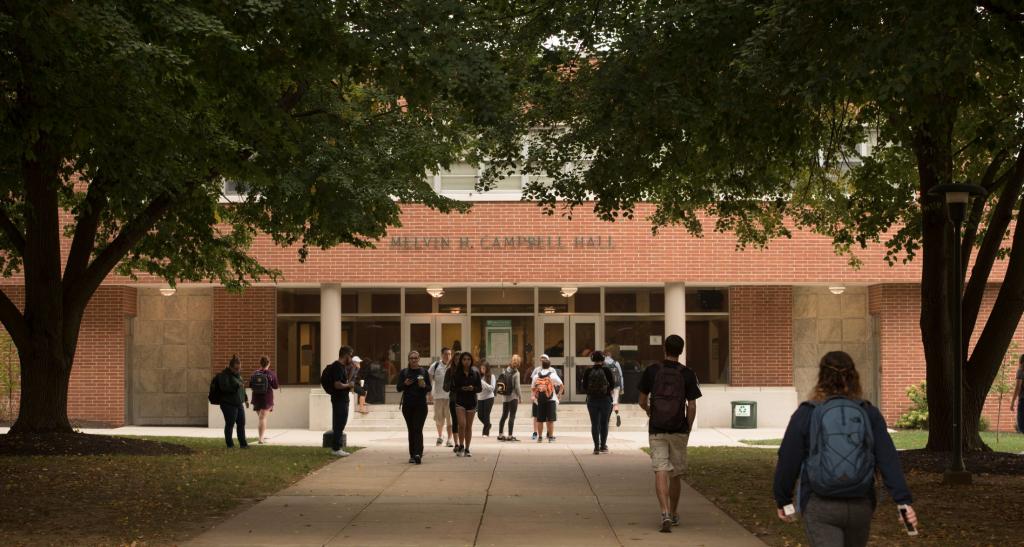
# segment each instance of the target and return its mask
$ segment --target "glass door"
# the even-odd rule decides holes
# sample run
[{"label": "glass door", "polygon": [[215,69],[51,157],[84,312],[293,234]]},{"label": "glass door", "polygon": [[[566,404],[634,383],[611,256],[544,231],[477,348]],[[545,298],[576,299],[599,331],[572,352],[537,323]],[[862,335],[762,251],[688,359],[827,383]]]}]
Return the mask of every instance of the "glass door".
[{"label": "glass door", "polygon": [[412,351],[416,351],[420,353],[421,357],[421,362],[425,361],[429,362],[433,353],[432,345],[433,333],[433,317],[429,315],[407,315],[402,344],[404,349],[400,362],[403,364],[402,368],[407,367],[407,355]]},{"label": "glass door", "polygon": [[569,318],[569,370],[571,381],[570,400],[574,402],[586,402],[586,392],[582,385],[583,371],[591,366],[591,354],[602,348],[601,325],[599,315],[574,315]]},{"label": "glass door", "polygon": [[565,385],[570,398],[562,401],[571,400],[573,382],[571,377],[566,375],[572,375],[571,367],[567,366],[569,361],[567,357],[568,333],[569,320],[567,316],[548,316],[544,315],[540,323],[538,337],[541,349],[537,354],[532,363],[526,363],[521,376],[524,383],[529,384],[532,380],[531,375],[534,369],[540,366],[540,354],[548,354],[554,368]]},{"label": "glass door", "polygon": [[462,316],[421,314],[417,315],[410,314],[405,316],[402,344],[404,349],[402,357],[403,369],[407,364],[407,356],[410,351],[418,351],[421,357],[421,366],[428,366],[441,357],[441,351],[442,347],[455,348],[462,348],[466,339],[466,318]]},{"label": "glass door", "polygon": [[448,314],[435,317],[435,332],[432,356],[428,364],[440,359],[442,348],[446,347],[456,352],[464,351],[471,346],[468,340],[468,325],[465,315]]}]

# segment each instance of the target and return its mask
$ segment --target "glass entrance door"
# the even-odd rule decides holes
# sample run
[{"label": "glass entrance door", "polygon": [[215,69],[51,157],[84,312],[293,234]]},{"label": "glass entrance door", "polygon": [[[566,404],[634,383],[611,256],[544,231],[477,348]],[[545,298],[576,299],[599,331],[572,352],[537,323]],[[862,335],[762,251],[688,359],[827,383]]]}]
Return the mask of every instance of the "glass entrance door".
[{"label": "glass entrance door", "polygon": [[466,334],[466,318],[461,316],[443,315],[406,315],[402,341],[403,349],[402,364],[406,367],[408,353],[414,350],[420,353],[422,366],[427,366],[440,358],[442,347],[455,348],[461,348]]},{"label": "glass entrance door", "polygon": [[586,393],[582,383],[583,371],[591,365],[591,354],[603,347],[600,329],[601,324],[599,315],[574,315],[569,318],[569,370],[571,381],[570,400],[574,402],[586,402]]},{"label": "glass entrance door", "polygon": [[552,366],[557,372],[571,395],[572,381],[567,375],[571,375],[571,367],[567,365],[569,361],[567,356],[569,321],[567,316],[543,316],[539,326],[538,338],[540,342],[540,349],[532,363],[526,363],[523,376],[524,383],[530,383],[531,379],[530,375],[535,368],[540,366],[540,354],[547,354],[551,360]]}]

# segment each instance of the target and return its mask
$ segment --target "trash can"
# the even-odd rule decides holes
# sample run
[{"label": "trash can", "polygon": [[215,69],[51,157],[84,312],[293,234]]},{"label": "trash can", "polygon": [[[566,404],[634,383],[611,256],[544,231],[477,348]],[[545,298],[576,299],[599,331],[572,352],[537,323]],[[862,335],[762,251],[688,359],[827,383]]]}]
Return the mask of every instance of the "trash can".
[{"label": "trash can", "polygon": [[757,427],[757,401],[731,401],[732,411],[731,427],[735,429],[753,429]]}]

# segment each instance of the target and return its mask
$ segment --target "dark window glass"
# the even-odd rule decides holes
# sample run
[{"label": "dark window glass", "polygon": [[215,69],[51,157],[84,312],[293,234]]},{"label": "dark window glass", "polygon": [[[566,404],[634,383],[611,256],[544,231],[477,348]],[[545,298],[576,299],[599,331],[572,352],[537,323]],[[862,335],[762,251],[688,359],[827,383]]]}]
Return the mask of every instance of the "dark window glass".
[{"label": "dark window glass", "polygon": [[280,383],[284,385],[318,385],[321,368],[324,363],[319,363],[320,349],[319,339],[320,329],[319,321],[311,321],[287,318],[280,318],[277,324],[277,362],[273,365],[278,375]]},{"label": "dark window glass", "polygon": [[507,288],[501,289],[481,288],[472,290],[472,313],[534,313],[534,289]]},{"label": "dark window glass", "polygon": [[575,313],[600,313],[600,289],[594,288],[580,288],[574,297],[574,301]]},{"label": "dark window glass", "polygon": [[694,319],[686,321],[686,345],[685,349],[686,363],[696,374],[699,381],[704,383],[727,384],[729,380],[728,329],[728,319],[723,317],[711,319]]},{"label": "dark window glass", "polygon": [[277,313],[309,313],[311,314],[320,312],[320,293],[319,289],[277,289]]},{"label": "dark window glass", "polygon": [[405,313],[432,313],[432,302],[433,298],[422,289],[418,288],[410,288],[406,290]]}]

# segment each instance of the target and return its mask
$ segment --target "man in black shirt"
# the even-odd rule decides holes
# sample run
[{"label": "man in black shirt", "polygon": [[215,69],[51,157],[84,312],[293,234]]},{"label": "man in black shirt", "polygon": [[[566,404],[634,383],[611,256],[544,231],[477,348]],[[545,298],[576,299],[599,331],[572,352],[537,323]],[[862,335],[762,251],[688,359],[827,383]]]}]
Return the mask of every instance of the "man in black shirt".
[{"label": "man in black shirt", "polygon": [[351,390],[357,380],[355,378],[349,379],[349,370],[352,365],[353,349],[348,346],[342,346],[339,351],[339,358],[328,366],[328,372],[333,380],[332,384],[333,388],[330,393],[332,409],[332,454],[341,457],[345,457],[350,454],[341,448],[341,439],[348,419],[350,395]]},{"label": "man in black shirt", "polygon": [[684,341],[679,335],[670,335],[664,340],[665,360],[660,364],[650,366],[645,369],[639,388],[640,393],[639,404],[649,416],[649,445],[652,464],[656,477],[656,491],[661,507],[661,532],[671,532],[671,527],[679,525],[678,509],[681,487],[680,477],[685,472],[688,437],[696,417],[696,399],[701,397],[698,381],[693,371],[678,361],[684,347]]}]

